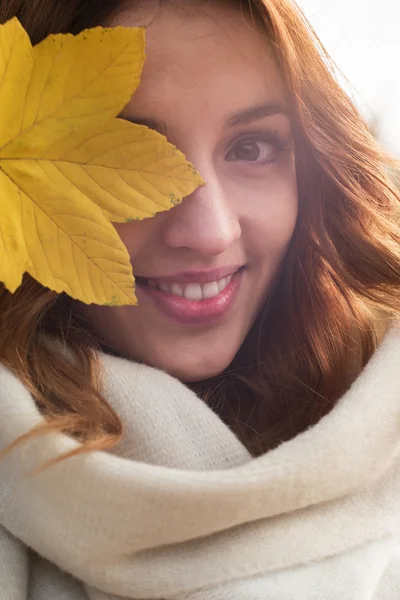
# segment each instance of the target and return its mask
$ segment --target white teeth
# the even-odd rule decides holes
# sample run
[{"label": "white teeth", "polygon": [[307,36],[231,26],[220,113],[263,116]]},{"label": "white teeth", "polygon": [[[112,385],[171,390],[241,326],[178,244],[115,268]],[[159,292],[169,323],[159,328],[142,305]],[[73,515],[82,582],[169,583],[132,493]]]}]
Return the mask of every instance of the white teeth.
[{"label": "white teeth", "polygon": [[178,284],[174,283],[175,284],[172,284],[170,289],[171,293],[182,297],[184,296],[184,292],[182,287]]},{"label": "white teeth", "polygon": [[228,281],[224,278],[217,282],[219,292],[220,292],[225,288],[227,284],[226,281]]},{"label": "white teeth", "polygon": [[167,283],[161,282],[159,283],[159,287],[162,291],[166,292],[170,292],[170,287]]},{"label": "white teeth", "polygon": [[207,299],[212,298],[216,296],[220,293],[220,290],[217,282],[215,281],[213,282],[207,283],[202,286],[202,295],[203,299]]},{"label": "white teeth", "polygon": [[232,280],[232,274],[220,280],[203,284],[195,283],[184,284],[174,283],[170,283],[149,279],[148,282],[148,286],[154,289],[158,289],[164,292],[173,294],[191,301],[197,301],[209,299],[214,297],[221,293]]},{"label": "white teeth", "polygon": [[184,296],[187,300],[194,301],[199,301],[203,299],[203,297],[202,288],[200,284],[195,283],[191,283],[186,286],[186,287],[184,291]]}]

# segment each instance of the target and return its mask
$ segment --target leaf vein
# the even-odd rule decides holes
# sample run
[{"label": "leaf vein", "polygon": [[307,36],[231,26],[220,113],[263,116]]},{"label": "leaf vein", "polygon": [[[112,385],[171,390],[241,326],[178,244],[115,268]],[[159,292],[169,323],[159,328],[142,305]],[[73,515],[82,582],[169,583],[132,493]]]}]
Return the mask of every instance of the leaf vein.
[{"label": "leaf vein", "polygon": [[[92,263],[95,270],[100,270],[98,266],[91,259],[91,255],[85,255],[81,248],[74,241],[68,234],[61,229],[58,225],[51,217],[37,202],[28,192],[24,190],[24,194],[29,198],[37,209],[43,213],[45,217],[51,221],[56,228],[56,230],[59,234],[63,234],[70,242],[73,247],[81,256],[83,253],[89,263]],[[116,284],[112,279],[107,272],[102,274],[106,277],[114,288]],[[17,183],[14,180],[9,174],[8,176],[12,182],[18,187]]]}]

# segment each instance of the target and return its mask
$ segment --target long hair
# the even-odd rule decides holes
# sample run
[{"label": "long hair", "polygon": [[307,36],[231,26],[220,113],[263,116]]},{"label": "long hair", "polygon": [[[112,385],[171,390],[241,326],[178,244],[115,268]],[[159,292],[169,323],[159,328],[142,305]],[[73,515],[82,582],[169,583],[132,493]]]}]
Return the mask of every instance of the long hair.
[{"label": "long hair", "polygon": [[[389,176],[390,160],[375,140],[355,107],[336,81],[333,66],[314,32],[296,5],[288,0],[230,0],[252,15],[255,22],[262,25],[286,82],[291,97],[299,194],[299,217],[288,251],[265,306],[232,364],[218,377],[192,386],[221,416],[255,455],[266,451],[306,429],[328,413],[364,367],[379,343],[381,330],[400,315],[400,197]],[[111,447],[122,437],[122,423],[100,392],[99,343],[82,325],[67,297],[50,292],[26,275],[22,284],[13,296],[0,285],[0,360],[17,375],[29,390],[45,418],[43,426],[25,436],[57,430],[74,436],[83,443],[74,453]],[[115,12],[116,0],[0,0],[0,23],[17,16],[35,44],[51,33],[66,32],[75,33],[103,22]],[[58,340],[68,351],[68,360],[49,343],[49,338]],[[131,0],[130,5],[141,4],[141,0]]]}]

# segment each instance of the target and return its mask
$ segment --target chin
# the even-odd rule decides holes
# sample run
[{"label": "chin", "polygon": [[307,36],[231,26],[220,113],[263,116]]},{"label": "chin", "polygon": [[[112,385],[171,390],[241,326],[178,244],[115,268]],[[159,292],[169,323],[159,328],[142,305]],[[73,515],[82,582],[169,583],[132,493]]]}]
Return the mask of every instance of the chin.
[{"label": "chin", "polygon": [[230,356],[223,360],[219,357],[213,356],[207,356],[207,358],[197,357],[193,355],[190,361],[184,361],[179,362],[175,359],[173,362],[163,360],[158,364],[153,364],[155,367],[163,370],[172,376],[185,383],[192,383],[201,381],[212,378],[221,374],[230,364],[235,356]]}]

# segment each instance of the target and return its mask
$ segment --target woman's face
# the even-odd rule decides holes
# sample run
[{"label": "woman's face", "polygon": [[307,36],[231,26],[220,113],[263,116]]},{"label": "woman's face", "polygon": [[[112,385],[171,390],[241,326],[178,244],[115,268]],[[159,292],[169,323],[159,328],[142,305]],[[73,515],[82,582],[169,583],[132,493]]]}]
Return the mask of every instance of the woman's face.
[{"label": "woman's face", "polygon": [[198,170],[206,183],[175,208],[152,219],[115,226],[129,252],[137,282],[138,307],[82,307],[83,313],[101,339],[121,354],[162,369],[186,382],[205,379],[220,373],[230,364],[250,329],[263,303],[292,236],[297,216],[297,192],[290,122],[286,109],[285,89],[278,69],[262,35],[239,11],[213,1],[186,11],[165,7],[151,15],[125,11],[111,24],[135,26],[147,24],[147,57],[140,87],[121,116],[157,129],[182,151]]}]

